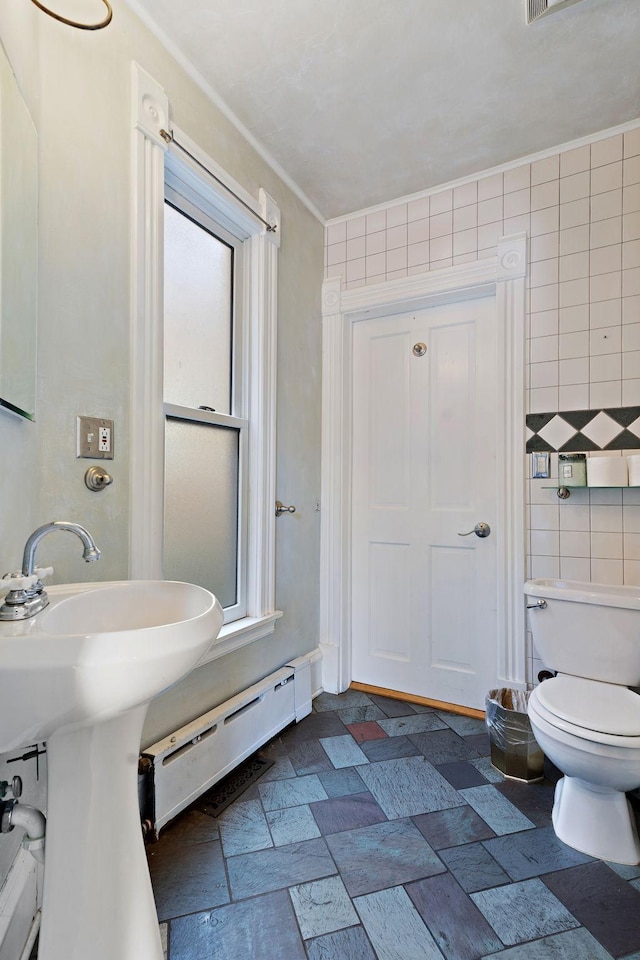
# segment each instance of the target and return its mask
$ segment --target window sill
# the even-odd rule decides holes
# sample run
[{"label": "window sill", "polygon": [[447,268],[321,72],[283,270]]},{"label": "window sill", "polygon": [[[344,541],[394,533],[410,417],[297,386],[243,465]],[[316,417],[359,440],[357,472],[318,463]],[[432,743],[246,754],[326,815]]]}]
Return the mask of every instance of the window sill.
[{"label": "window sill", "polygon": [[259,617],[248,617],[223,625],[219,634],[197,665],[200,666],[224,656],[267,636],[275,631],[275,622],[282,617],[283,611],[275,611],[269,614]]}]

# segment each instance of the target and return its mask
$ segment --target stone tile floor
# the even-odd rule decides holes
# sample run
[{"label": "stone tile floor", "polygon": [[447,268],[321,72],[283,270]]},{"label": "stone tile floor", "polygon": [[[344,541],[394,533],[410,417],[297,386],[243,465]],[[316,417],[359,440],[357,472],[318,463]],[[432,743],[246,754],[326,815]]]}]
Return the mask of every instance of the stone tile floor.
[{"label": "stone tile floor", "polygon": [[215,820],[191,807],[164,830],[158,842],[146,848],[168,960],[473,960],[496,957],[505,960],[640,960],[640,868],[603,863],[578,853],[556,839],[550,821],[554,784],[549,780],[530,785],[506,780],[491,766],[484,722],[349,690],[340,696],[323,694],[315,700],[313,713],[275,738],[261,752],[276,761],[270,769]]}]

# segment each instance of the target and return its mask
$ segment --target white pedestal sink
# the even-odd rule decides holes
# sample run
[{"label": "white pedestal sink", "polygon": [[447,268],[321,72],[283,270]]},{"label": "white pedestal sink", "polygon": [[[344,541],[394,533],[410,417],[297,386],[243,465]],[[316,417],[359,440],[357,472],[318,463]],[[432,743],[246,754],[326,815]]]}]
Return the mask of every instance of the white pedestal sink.
[{"label": "white pedestal sink", "polygon": [[137,767],[142,728],[149,700],[187,674],[198,662],[222,627],[223,613],[213,594],[193,584],[153,581],[124,581],[49,587],[49,606],[32,618],[15,622],[0,622],[0,754],[46,740],[48,759],[48,799],[42,918],[38,958],[46,960],[162,960],[163,954],[142,836],[138,804]]}]

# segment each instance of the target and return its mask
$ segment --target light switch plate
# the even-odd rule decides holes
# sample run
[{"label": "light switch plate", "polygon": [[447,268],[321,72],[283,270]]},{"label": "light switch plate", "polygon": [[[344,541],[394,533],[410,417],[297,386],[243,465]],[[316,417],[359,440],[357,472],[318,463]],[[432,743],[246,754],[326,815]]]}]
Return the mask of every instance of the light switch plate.
[{"label": "light switch plate", "polygon": [[114,459],[114,421],[106,419],[82,416],[77,416],[77,457],[93,459]]}]

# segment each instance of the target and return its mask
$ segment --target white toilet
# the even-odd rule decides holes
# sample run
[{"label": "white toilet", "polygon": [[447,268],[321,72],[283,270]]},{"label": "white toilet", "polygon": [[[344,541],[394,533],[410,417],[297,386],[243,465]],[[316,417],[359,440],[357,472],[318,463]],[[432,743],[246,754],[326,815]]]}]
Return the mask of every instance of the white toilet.
[{"label": "white toilet", "polygon": [[640,787],[640,696],[628,687],[640,687],[640,588],[544,579],[525,583],[530,624],[536,649],[545,666],[558,672],[557,677],[543,681],[530,695],[528,712],[533,732],[542,750],[565,775],[557,784],[552,817],[555,832],[562,841],[582,852],[605,860],[630,864],[640,863],[640,844],[634,814],[624,793]]}]

